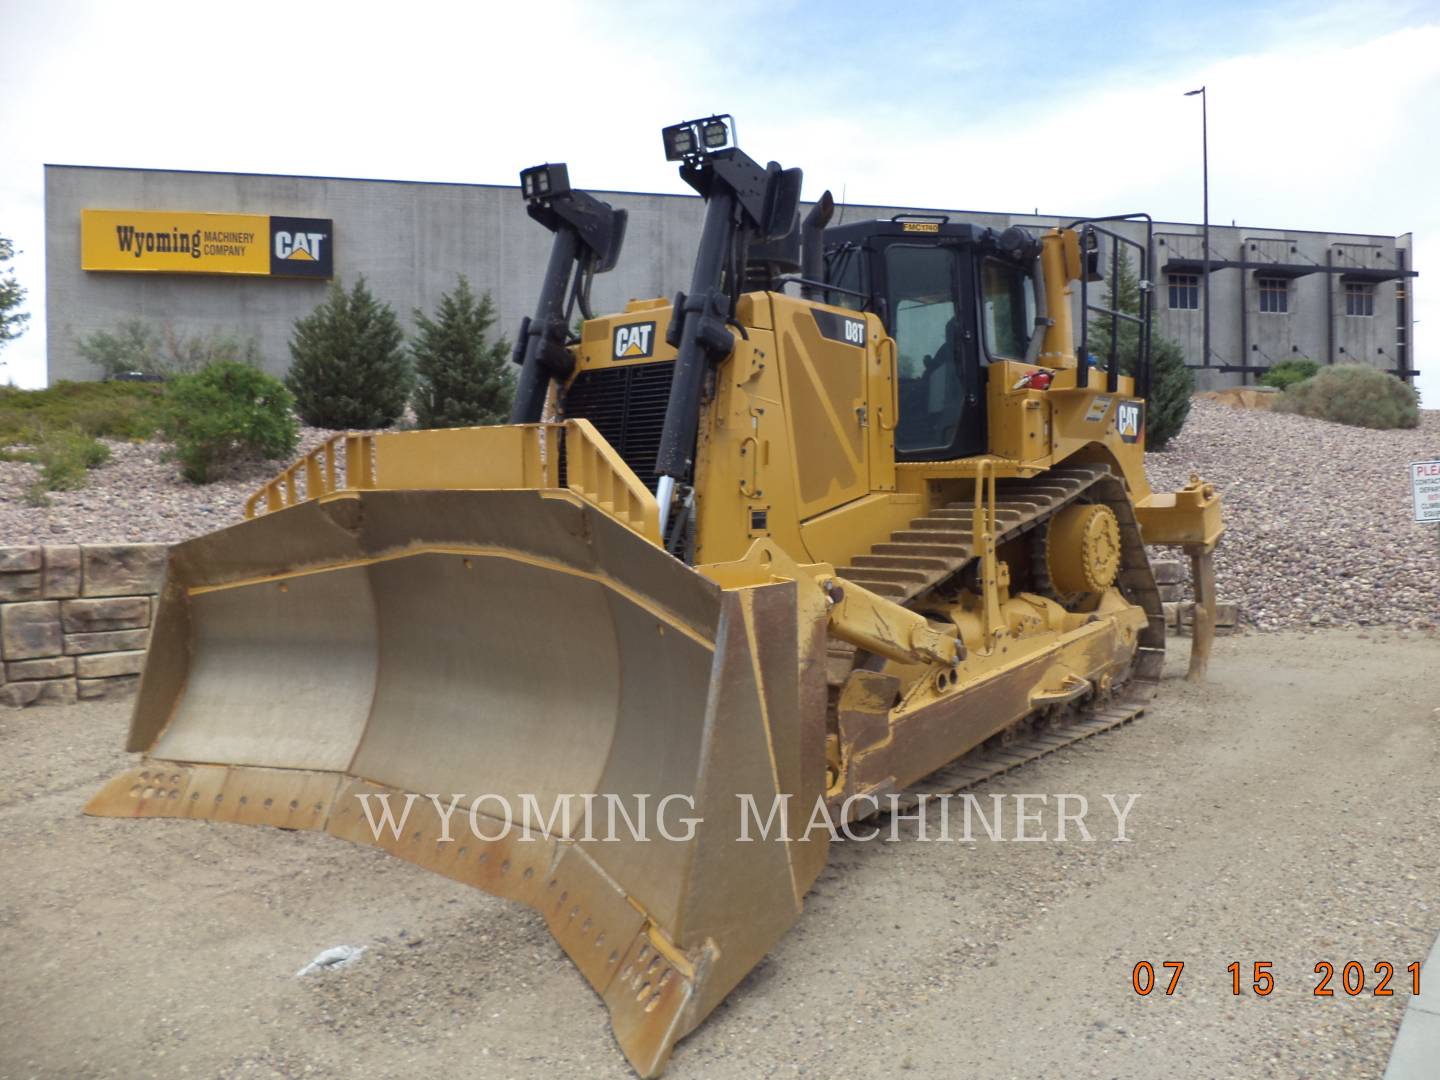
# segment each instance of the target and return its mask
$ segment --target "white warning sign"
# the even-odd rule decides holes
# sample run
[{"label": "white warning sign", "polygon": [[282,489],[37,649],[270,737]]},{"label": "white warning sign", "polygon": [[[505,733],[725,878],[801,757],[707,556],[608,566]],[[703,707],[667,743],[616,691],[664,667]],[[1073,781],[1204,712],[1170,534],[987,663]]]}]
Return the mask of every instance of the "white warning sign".
[{"label": "white warning sign", "polygon": [[1410,465],[1415,521],[1425,523],[1440,523],[1440,461],[1416,462]]}]

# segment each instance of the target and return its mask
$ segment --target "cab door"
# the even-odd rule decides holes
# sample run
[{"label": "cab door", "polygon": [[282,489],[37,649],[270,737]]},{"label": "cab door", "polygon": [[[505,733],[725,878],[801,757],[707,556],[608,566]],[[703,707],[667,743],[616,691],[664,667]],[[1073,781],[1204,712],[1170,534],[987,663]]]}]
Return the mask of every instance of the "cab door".
[{"label": "cab door", "polygon": [[886,245],[881,256],[889,331],[897,342],[900,416],[895,440],[898,460],[947,460],[985,452],[987,444],[984,374],[973,318],[973,306],[961,302],[975,291],[972,263],[957,245],[894,243]]}]

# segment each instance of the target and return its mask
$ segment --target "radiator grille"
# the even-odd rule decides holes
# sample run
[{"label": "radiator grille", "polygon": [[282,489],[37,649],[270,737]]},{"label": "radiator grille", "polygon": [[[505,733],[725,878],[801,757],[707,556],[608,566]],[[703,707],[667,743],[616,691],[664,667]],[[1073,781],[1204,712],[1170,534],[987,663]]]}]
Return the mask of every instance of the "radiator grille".
[{"label": "radiator grille", "polygon": [[652,485],[674,368],[673,361],[662,362],[592,369],[578,374],[563,397],[563,415],[565,419],[583,418],[590,421],[646,486]]}]

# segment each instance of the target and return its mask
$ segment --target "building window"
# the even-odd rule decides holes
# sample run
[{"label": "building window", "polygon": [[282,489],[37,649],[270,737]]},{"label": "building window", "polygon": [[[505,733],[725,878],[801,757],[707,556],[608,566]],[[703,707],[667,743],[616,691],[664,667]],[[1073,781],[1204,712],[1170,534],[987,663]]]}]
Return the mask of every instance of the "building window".
[{"label": "building window", "polygon": [[1374,287],[1371,283],[1357,282],[1346,282],[1345,286],[1346,308],[1346,315],[1353,317],[1369,317],[1374,315]]},{"label": "building window", "polygon": [[1199,276],[1194,274],[1173,273],[1168,275],[1169,305],[1170,309],[1180,309],[1195,310],[1199,308]]},{"label": "building window", "polygon": [[1282,278],[1259,278],[1258,283],[1260,304],[1259,309],[1262,313],[1288,313],[1288,282]]}]

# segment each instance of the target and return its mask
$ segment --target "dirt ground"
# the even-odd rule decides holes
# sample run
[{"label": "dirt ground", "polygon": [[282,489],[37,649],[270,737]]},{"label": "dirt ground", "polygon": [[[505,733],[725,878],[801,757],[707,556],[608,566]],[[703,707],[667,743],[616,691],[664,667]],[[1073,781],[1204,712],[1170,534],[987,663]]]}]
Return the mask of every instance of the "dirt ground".
[{"label": "dirt ground", "polygon": [[[1221,638],[1205,689],[1169,679],[1146,718],[986,785],[982,793],[1085,793],[1097,841],[940,843],[908,840],[837,846],[798,926],[674,1055],[668,1077],[986,1077],[1379,1077],[1409,994],[1405,965],[1423,959],[1440,925],[1440,843],[1437,839],[1440,638],[1424,634],[1335,632]],[[321,835],[195,822],[88,819],[79,812],[85,798],[123,763],[124,703],[0,713],[0,1076],[7,1077],[627,1077],[600,1002],[532,913],[373,851]],[[1370,972],[1363,996],[1313,997],[1316,962],[1361,961]],[[1185,961],[1177,994],[1136,996],[1130,978],[1136,961]],[[368,947],[352,967],[298,980],[294,973],[321,950],[341,943]],[[1140,793],[1126,825],[1131,842],[1118,844],[1102,794]],[[1248,991],[1253,962],[1271,962],[1276,989],[1263,999]],[[1371,996],[1376,961],[1395,964],[1394,997]],[[1230,962],[1244,965],[1246,993],[1230,995]]]}]

